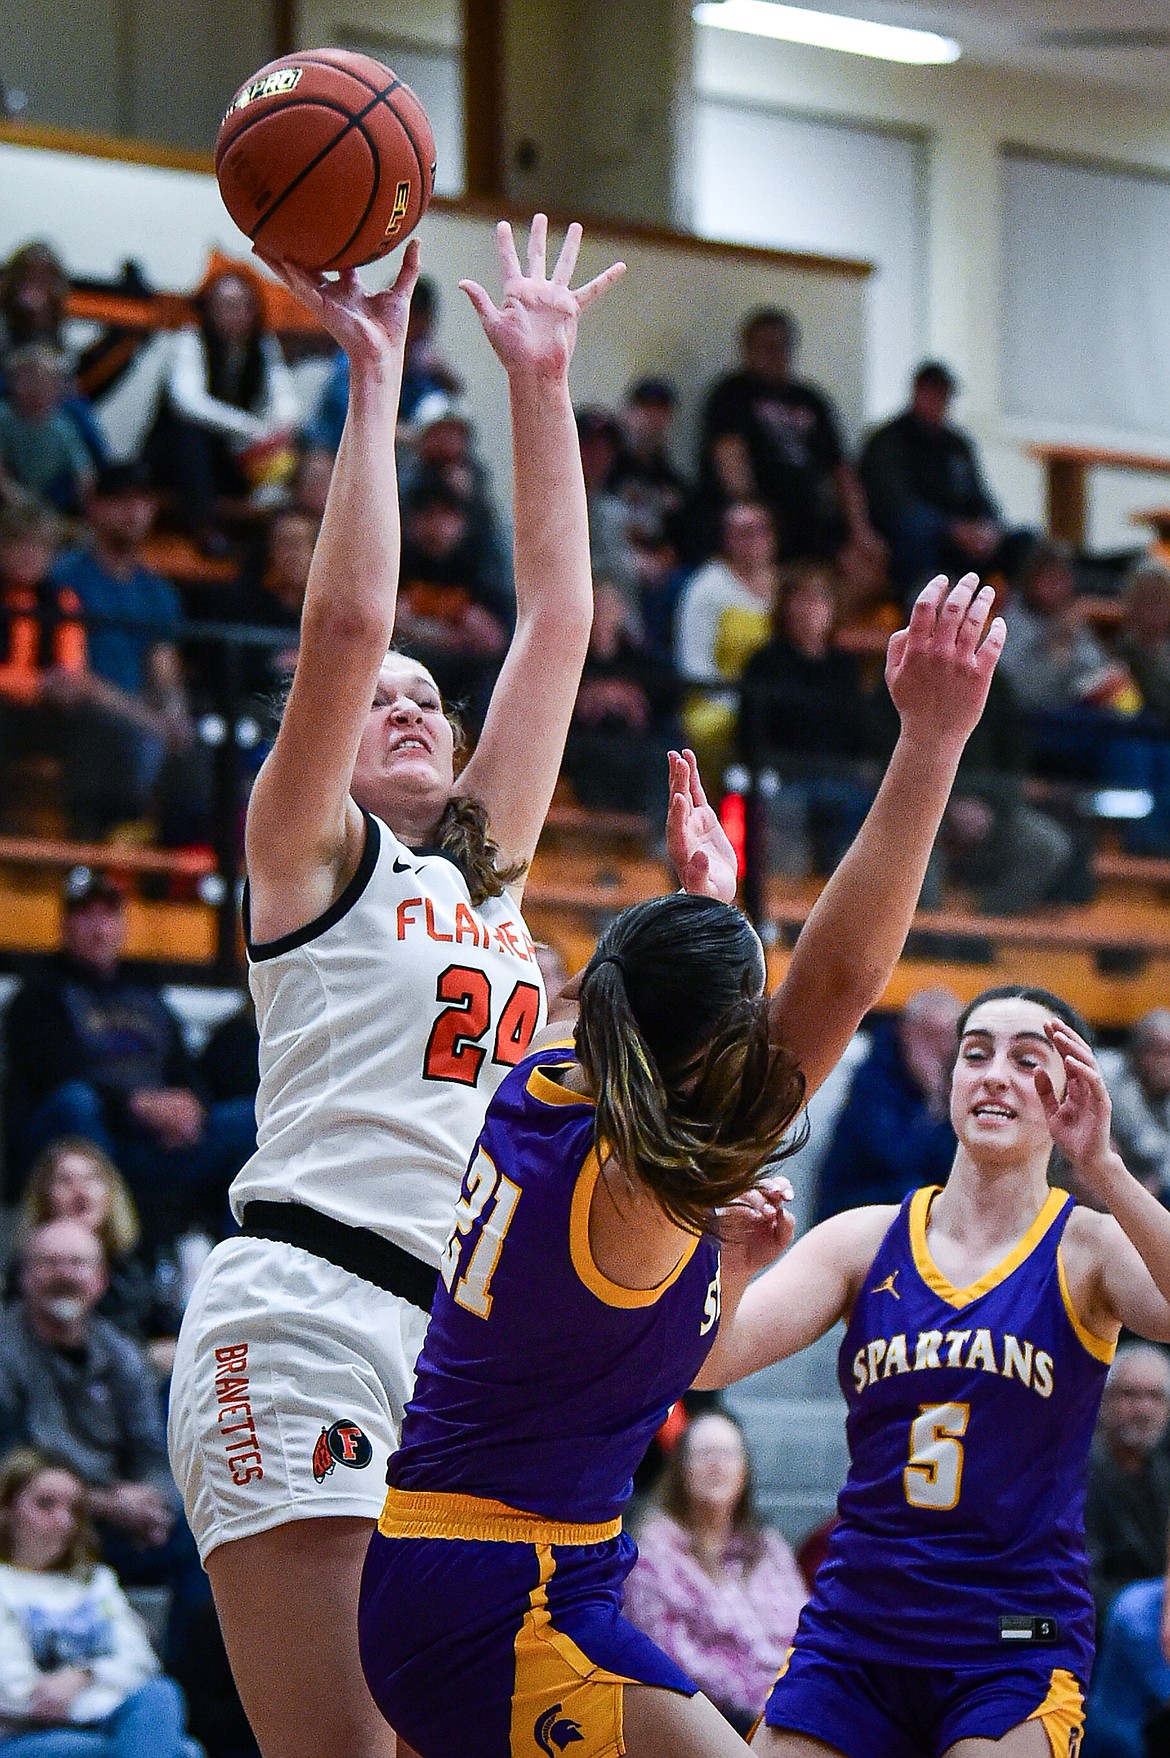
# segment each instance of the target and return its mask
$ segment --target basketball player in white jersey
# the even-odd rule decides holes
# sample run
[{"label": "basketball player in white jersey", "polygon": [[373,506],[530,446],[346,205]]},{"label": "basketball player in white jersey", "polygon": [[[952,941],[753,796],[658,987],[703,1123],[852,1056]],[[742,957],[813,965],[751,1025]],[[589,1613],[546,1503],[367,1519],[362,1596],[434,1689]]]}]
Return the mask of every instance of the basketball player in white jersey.
[{"label": "basketball player in white jersey", "polygon": [[394,443],[408,305],[419,265],[413,240],[392,288],[368,295],[352,270],[331,283],[283,263],[272,266],[349,355],[350,405],[305,598],[299,660],[278,738],[256,782],[248,813],[245,923],[261,1043],[257,1151],[232,1188],[242,1233],[213,1251],[184,1317],[175,1366],[170,1428],[171,1460],[210,1579],[234,1674],[265,1758],[387,1758],[395,1742],[367,1695],[356,1651],[356,1612],[361,1568],[411,1383],[457,1188],[492,1093],[544,1019],[543,986],[519,908],[523,878],[551,798],[590,633],[592,594],[585,494],[568,380],[579,314],[623,272],[620,264],[571,292],[581,228],[572,226],[551,277],[545,272],[546,219],[535,216],[524,270],[506,223],[498,231],[504,293],[498,308],[478,284],[463,284],[509,380],[514,455],[516,628],[475,753],[456,778],[456,737],[427,669],[389,649],[394,621],[400,538]]}]

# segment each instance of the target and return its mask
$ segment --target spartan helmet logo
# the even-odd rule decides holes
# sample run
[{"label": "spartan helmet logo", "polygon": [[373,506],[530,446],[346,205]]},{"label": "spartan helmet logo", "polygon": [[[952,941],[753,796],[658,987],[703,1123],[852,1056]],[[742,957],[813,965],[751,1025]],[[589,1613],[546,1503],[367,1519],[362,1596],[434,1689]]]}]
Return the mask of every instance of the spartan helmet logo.
[{"label": "spartan helmet logo", "polygon": [[313,1475],[318,1484],[331,1474],[337,1464],[353,1469],[362,1469],[371,1462],[373,1451],[370,1441],[356,1423],[343,1419],[322,1430],[313,1453]]},{"label": "spartan helmet logo", "polygon": [[578,1723],[573,1719],[561,1716],[562,1704],[556,1703],[539,1717],[534,1727],[534,1740],[548,1758],[556,1758],[573,1742],[582,1741],[584,1736]]}]

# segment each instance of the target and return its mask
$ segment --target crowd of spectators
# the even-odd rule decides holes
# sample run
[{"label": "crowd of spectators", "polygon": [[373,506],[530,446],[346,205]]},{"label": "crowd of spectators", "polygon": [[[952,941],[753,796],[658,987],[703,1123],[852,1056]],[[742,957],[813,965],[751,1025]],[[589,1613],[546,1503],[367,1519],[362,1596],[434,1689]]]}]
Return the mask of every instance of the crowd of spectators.
[{"label": "crowd of spectators", "polygon": [[[1005,518],[971,438],[952,419],[958,381],[944,361],[917,368],[906,408],[852,447],[829,395],[799,370],[800,331],[790,312],[766,306],[743,317],[737,362],[720,376],[715,348],[691,457],[676,434],[677,390],[660,374],[635,380],[619,408],[582,407],[578,421],[598,595],[598,625],[565,766],[566,783],[583,804],[652,813],[660,803],[659,753],[681,737],[694,745],[711,788],[737,759],[765,775],[773,864],[799,875],[829,872],[872,797],[892,732],[874,655],[910,597],[933,572],[977,568],[997,584],[1011,633],[995,694],[937,848],[922,903],[942,906],[957,886],[973,909],[993,916],[1086,897],[1091,888],[1092,800],[1109,789],[1141,802],[1120,832],[1130,853],[1170,855],[1170,569],[1143,557],[1119,599],[1109,640],[1088,623],[1074,559]],[[300,377],[269,324],[266,284],[250,265],[217,258],[191,299],[191,321],[168,338],[130,454],[106,414],[133,364],[109,367],[118,349],[78,334],[67,313],[68,274],[47,245],[30,243],[0,268],[0,807],[12,821],[22,760],[55,774],[63,830],[81,839],[125,831],[173,846],[213,842],[230,807],[216,795],[215,762],[196,730],[242,708],[264,726],[295,664],[297,616],[347,404],[347,364],[340,353]],[[510,635],[514,607],[508,523],[477,447],[475,412],[442,345],[438,291],[424,279],[413,303],[401,409],[402,581],[397,640],[428,662],[474,733]],[[267,631],[229,664],[213,640],[182,640],[184,618]],[[159,533],[183,533],[211,570],[186,563],[176,584],[158,564]]]}]

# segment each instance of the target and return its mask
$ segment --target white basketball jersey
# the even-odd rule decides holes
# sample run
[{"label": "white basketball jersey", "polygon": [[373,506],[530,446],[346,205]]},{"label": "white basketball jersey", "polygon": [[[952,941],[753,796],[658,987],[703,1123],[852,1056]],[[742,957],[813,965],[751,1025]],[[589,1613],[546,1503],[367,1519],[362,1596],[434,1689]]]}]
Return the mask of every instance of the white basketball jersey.
[{"label": "white basketball jersey", "polygon": [[300,1201],[341,1222],[374,1230],[435,1267],[450,1232],[453,1204],[491,1097],[509,1069],[522,1058],[546,1014],[542,979],[522,917],[506,895],[472,907],[464,875],[447,856],[404,846],[384,823],[368,815],[366,841],[359,868],[341,896],[315,923],[249,951],[249,978],[260,1034],[257,1150],[231,1186],[235,1214],[251,1199]]}]

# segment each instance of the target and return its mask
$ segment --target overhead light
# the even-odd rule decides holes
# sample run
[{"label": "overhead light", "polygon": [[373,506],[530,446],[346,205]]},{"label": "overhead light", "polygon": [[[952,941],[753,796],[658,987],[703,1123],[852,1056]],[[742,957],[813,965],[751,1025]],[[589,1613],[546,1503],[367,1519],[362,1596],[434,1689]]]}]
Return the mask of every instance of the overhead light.
[{"label": "overhead light", "polygon": [[962,54],[959,42],[936,33],[778,3],[778,0],[702,0],[692,9],[695,20],[702,25],[842,51],[902,63],[928,65],[954,62]]}]

